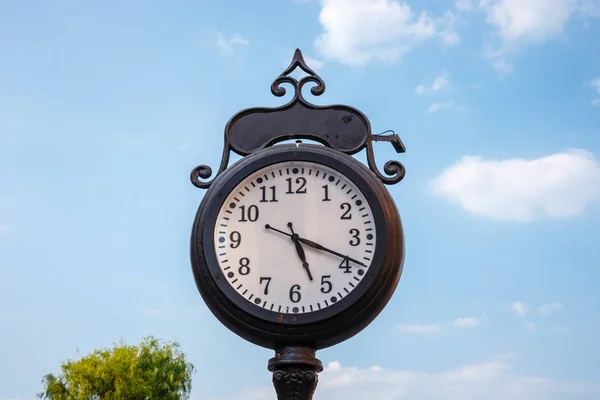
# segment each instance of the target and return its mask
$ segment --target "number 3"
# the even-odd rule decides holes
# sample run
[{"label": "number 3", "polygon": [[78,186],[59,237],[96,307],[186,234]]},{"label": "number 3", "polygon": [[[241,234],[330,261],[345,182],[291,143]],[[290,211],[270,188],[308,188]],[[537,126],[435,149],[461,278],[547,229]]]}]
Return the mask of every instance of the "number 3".
[{"label": "number 3", "polygon": [[[350,229],[349,233],[351,234],[353,239],[349,241],[349,244],[352,246],[358,246],[360,243],[361,242],[359,237],[360,231],[357,229]],[[356,239],[356,241],[352,240],[355,239]]]}]

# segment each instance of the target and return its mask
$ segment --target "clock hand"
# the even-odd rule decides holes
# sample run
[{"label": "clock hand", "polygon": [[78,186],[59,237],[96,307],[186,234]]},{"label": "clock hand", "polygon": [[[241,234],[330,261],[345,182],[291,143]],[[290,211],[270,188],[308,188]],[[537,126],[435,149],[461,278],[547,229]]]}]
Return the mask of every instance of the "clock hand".
[{"label": "clock hand", "polygon": [[310,247],[327,252],[342,258],[346,259],[364,267],[368,267],[364,263],[342,254],[335,251],[327,248],[313,241],[307,239],[301,238],[299,238],[298,241]]},{"label": "clock hand", "polygon": [[291,237],[292,235],[286,232],[279,230],[275,228],[274,228],[268,224],[266,224],[265,227],[267,229],[273,230],[284,235]]},{"label": "clock hand", "polygon": [[[364,267],[368,267],[364,263],[325,247],[313,241],[303,238],[298,237],[298,241],[312,248],[330,253],[337,256],[341,258],[346,258],[350,261]],[[267,224],[264,228],[273,230],[277,232],[291,237],[292,235],[286,232],[274,228]]]},{"label": "clock hand", "polygon": [[294,232],[293,227],[291,222],[287,224],[291,231],[292,232],[291,239],[294,243],[296,248],[297,253],[299,257],[302,262],[302,265],[311,281],[313,280],[312,275],[309,269],[309,265],[306,259],[305,253],[302,246],[299,241],[299,236]]}]

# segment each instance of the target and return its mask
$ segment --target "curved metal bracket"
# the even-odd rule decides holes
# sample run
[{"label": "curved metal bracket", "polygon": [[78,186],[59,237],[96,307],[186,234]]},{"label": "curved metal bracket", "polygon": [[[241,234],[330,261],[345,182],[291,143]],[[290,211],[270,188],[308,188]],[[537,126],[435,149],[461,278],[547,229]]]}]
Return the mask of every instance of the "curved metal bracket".
[{"label": "curved metal bracket", "polygon": [[[375,163],[372,145],[373,141],[390,141],[398,153],[405,152],[405,147],[396,133],[385,136],[372,134],[369,120],[363,113],[352,107],[345,105],[318,106],[310,103],[303,97],[302,90],[307,83],[316,84],[310,90],[313,95],[320,96],[325,92],[325,84],[321,77],[308,67],[300,50],[296,49],[291,63],[274,81],[271,86],[271,93],[277,97],[285,96],[286,90],[281,84],[291,84],[294,90],[294,96],[288,103],[282,106],[271,108],[266,107],[248,108],[237,113],[226,123],[222,160],[215,178],[228,167],[230,151],[245,156],[285,140],[296,139],[313,140],[350,156],[366,148],[369,168],[386,184],[394,184],[402,180],[405,174],[404,166],[399,162],[394,160],[386,162],[384,168],[385,176],[380,172]],[[200,188],[208,188],[214,180],[206,181],[212,174],[212,169],[207,165],[200,165],[193,170],[190,177],[193,184]],[[298,67],[307,74],[299,80],[290,75]]]}]

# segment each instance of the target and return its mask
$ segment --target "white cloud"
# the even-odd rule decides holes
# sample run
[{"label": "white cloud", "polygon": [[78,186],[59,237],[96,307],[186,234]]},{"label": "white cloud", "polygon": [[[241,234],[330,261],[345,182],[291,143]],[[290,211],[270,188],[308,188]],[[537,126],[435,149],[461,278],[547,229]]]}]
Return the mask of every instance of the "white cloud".
[{"label": "white cloud", "polygon": [[507,51],[502,49],[496,50],[491,49],[489,46],[486,46],[484,50],[484,56],[491,62],[493,66],[498,72],[503,73],[507,73],[512,72],[513,68],[513,64],[508,60],[508,56]]},{"label": "white cloud", "polygon": [[315,39],[315,46],[324,57],[349,65],[363,66],[371,62],[392,62],[399,61],[405,53],[420,44],[439,36],[445,45],[456,45],[460,39],[454,29],[455,18],[451,12],[447,12],[440,18],[434,19],[425,12],[415,13],[409,5],[395,0],[322,0],[319,20],[325,31]]},{"label": "white cloud", "polygon": [[504,43],[525,42],[536,42],[549,39],[562,33],[566,24],[573,16],[578,15],[584,17],[595,17],[600,16],[600,4],[595,0],[455,0],[455,7],[461,11],[480,11],[485,14],[487,23],[494,28],[496,33]]},{"label": "white cloud", "polygon": [[449,10],[444,13],[443,17],[436,20],[437,29],[438,31],[437,35],[441,38],[444,44],[449,47],[458,45],[461,41],[461,39],[457,32],[455,27],[456,23],[456,16]]},{"label": "white cloud", "polygon": [[494,2],[485,8],[488,23],[495,28],[499,36],[506,42],[513,42],[518,40],[533,41],[545,40],[562,32],[565,24],[572,14],[577,11],[579,1],[574,0],[503,0]]},{"label": "white cloud", "polygon": [[454,106],[454,102],[450,100],[449,101],[439,102],[435,102],[430,105],[428,109],[428,113],[432,113],[432,114],[440,111],[446,109],[450,108]]},{"label": "white cloud", "polygon": [[584,18],[600,16],[600,4],[595,0],[466,0],[456,0],[455,5],[459,11],[479,11],[485,14],[486,21],[494,31],[495,36],[499,38],[498,50],[485,50],[485,55],[493,64],[496,69],[502,72],[509,72],[513,69],[507,57],[514,54],[524,45],[541,42],[561,35],[568,21],[575,16],[580,16]]},{"label": "white cloud", "polygon": [[[600,95],[600,77],[587,82],[588,87],[589,86],[590,86],[595,89],[598,94]],[[592,106],[600,106],[600,98],[598,98],[591,101]]]},{"label": "white cloud", "polygon": [[588,82],[588,85],[592,87],[596,90],[599,95],[600,93],[600,78],[596,78]]},{"label": "white cloud", "polygon": [[497,220],[527,222],[544,218],[564,218],[582,215],[589,204],[600,202],[600,164],[593,154],[582,150],[573,150],[532,160],[520,159],[490,160],[474,156],[465,156],[459,161],[442,172],[432,183],[434,193],[458,205],[465,210],[477,216]]},{"label": "white cloud", "polygon": [[234,34],[231,38],[225,38],[219,31],[216,44],[218,49],[221,54],[225,54],[229,55],[234,53],[236,48],[242,46],[248,46],[250,45],[249,41],[238,34]]},{"label": "white cloud", "polygon": [[564,309],[564,305],[561,302],[555,301],[541,305],[538,307],[538,311],[541,315],[548,316],[549,316],[555,313]]},{"label": "white cloud", "polygon": [[476,0],[456,0],[455,2],[455,6],[457,10],[464,11],[471,11],[477,8],[480,1]]},{"label": "white cloud", "polygon": [[519,301],[516,301],[509,304],[509,308],[518,316],[521,317],[525,317],[528,312],[528,307],[524,303]]},{"label": "white cloud", "polygon": [[[600,391],[597,383],[585,383],[563,382],[541,377],[523,375],[514,371],[507,361],[490,361],[477,364],[463,365],[445,371],[433,372],[385,369],[377,366],[364,368],[346,367],[335,361],[325,366],[324,371],[319,374],[319,382],[314,396],[321,400],[370,400],[374,399],[383,400],[502,400],[506,399],[517,400],[581,400],[597,398]],[[275,398],[274,388],[265,386],[239,394],[236,398],[246,398],[256,400],[270,400]]]},{"label": "white cloud", "polygon": [[480,325],[481,321],[481,319],[473,317],[462,317],[454,320],[453,323],[455,326],[464,327],[472,327]]},{"label": "white cloud", "polygon": [[403,324],[398,326],[398,328],[401,332],[412,333],[423,334],[427,334],[436,333],[440,331],[439,325],[435,324],[420,325],[418,324]]},{"label": "white cloud", "polygon": [[592,18],[593,17],[600,17],[600,1],[596,0],[578,0],[578,6],[577,11],[584,17]]},{"label": "white cloud", "polygon": [[524,326],[527,332],[533,334],[537,332],[537,327],[534,322],[528,321],[524,323]]},{"label": "white cloud", "polygon": [[323,67],[324,63],[324,62],[310,57],[304,56],[304,59],[309,68],[310,68],[316,71]]},{"label": "white cloud", "polygon": [[423,96],[423,95],[436,93],[440,91],[444,88],[448,86],[450,82],[446,72],[442,71],[439,75],[435,77],[430,85],[419,85],[415,87],[415,91],[419,96]]}]

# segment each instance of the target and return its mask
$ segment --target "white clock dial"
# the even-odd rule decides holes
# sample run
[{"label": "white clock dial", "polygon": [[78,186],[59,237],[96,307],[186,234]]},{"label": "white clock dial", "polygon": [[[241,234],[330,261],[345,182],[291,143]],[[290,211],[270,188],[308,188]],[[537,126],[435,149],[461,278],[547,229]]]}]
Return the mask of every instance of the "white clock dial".
[{"label": "white clock dial", "polygon": [[371,209],[363,194],[349,179],[335,170],[321,164],[309,162],[288,161],[267,166],[245,178],[229,195],[218,214],[214,234],[214,244],[219,265],[229,284],[245,299],[264,309],[280,313],[303,314],[327,308],[350,294],[368,272],[374,253],[376,241],[375,223]]}]

